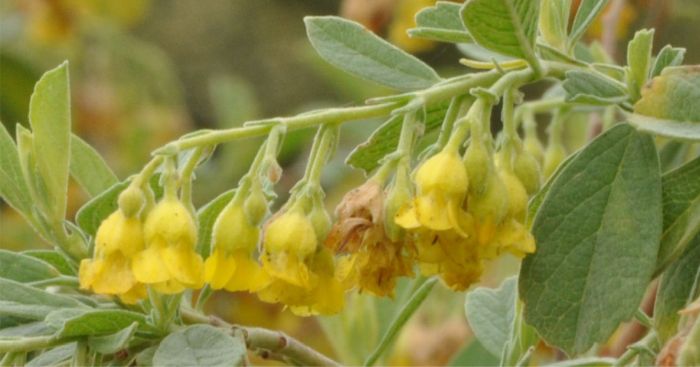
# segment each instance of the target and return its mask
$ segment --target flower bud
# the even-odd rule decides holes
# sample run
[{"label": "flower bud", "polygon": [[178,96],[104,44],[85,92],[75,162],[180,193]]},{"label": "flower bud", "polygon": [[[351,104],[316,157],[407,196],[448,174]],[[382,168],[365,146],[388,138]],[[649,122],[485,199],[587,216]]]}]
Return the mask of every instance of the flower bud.
[{"label": "flower bud", "polygon": [[470,143],[465,153],[464,160],[464,165],[471,183],[470,192],[479,195],[486,189],[487,179],[492,168],[492,161],[490,153],[481,139],[473,139]]},{"label": "flower bud", "polygon": [[328,234],[330,230],[332,223],[331,217],[326,209],[325,209],[323,201],[320,196],[321,195],[316,195],[312,200],[313,203],[310,212],[308,213],[308,217],[312,224],[316,235],[316,238],[320,240],[324,240]]},{"label": "flower bud", "polygon": [[508,215],[513,218],[519,221],[523,221],[527,208],[528,200],[528,196],[525,188],[516,175],[509,171],[505,170],[500,170],[499,175],[506,188],[508,197]]},{"label": "flower bud", "polygon": [[244,206],[245,215],[246,215],[251,224],[256,226],[261,224],[268,212],[268,201],[259,183],[253,185],[248,197],[245,199]]},{"label": "flower bud", "polygon": [[416,182],[419,192],[423,193],[431,191],[438,191],[446,195],[462,195],[467,192],[469,181],[467,176],[467,172],[457,152],[444,150],[429,159],[418,169],[416,176]]},{"label": "flower bud", "polygon": [[544,156],[543,173],[545,178],[549,178],[556,170],[562,162],[563,162],[567,155],[564,147],[561,144],[555,143],[548,146]]},{"label": "flower bud", "polygon": [[148,215],[144,226],[146,243],[150,243],[161,240],[165,241],[168,244],[181,244],[193,248],[196,241],[197,232],[194,220],[191,214],[183,204],[178,200],[166,197],[158,203]]},{"label": "flower bud", "polygon": [[474,194],[470,195],[468,202],[470,212],[478,219],[482,220],[489,218],[494,224],[499,222],[504,218],[508,211],[509,201],[507,188],[499,175],[495,172],[491,171],[486,178],[485,190],[480,194]]},{"label": "flower bud", "polygon": [[541,183],[541,173],[539,164],[533,155],[524,150],[522,150],[515,159],[514,166],[514,172],[517,177],[525,188],[528,194],[533,194],[539,190]]},{"label": "flower bud", "polygon": [[217,218],[213,228],[213,239],[212,246],[214,249],[219,248],[225,250],[229,253],[240,249],[249,252],[255,249],[259,238],[259,229],[250,222],[242,206],[231,203],[224,208]]},{"label": "flower bud", "polygon": [[398,175],[402,174],[407,175],[407,172],[397,172],[397,177],[387,196],[384,211],[384,229],[387,236],[393,241],[399,241],[401,234],[401,227],[396,224],[395,219],[401,209],[407,206],[412,200],[413,196],[411,190],[408,184],[408,178],[399,178]]},{"label": "flower bud", "polygon": [[314,226],[311,220],[305,216],[301,211],[293,210],[272,218],[265,228],[264,241],[264,245],[266,252],[275,253],[289,252],[294,253],[303,258],[315,252],[318,243]]},{"label": "flower bud", "polygon": [[142,224],[138,218],[132,217],[127,217],[122,210],[117,210],[105,219],[100,225],[95,236],[96,252],[100,252],[106,254],[120,252],[129,257],[142,250],[144,246]]},{"label": "flower bud", "polygon": [[120,209],[126,217],[135,217],[140,211],[143,207],[145,203],[145,196],[142,190],[138,187],[134,185],[129,185],[126,189],[121,192],[118,198],[118,204]]},{"label": "flower bud", "polygon": [[542,145],[538,138],[533,134],[526,134],[523,141],[524,150],[532,156],[533,156],[536,161],[541,162],[543,161],[544,154],[544,150]]}]

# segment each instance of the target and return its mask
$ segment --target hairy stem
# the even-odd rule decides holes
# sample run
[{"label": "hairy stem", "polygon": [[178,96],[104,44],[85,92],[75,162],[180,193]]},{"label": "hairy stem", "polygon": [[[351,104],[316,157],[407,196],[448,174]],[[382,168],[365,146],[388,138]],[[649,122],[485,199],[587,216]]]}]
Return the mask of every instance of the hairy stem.
[{"label": "hairy stem", "polygon": [[191,309],[183,308],[181,314],[184,322],[192,324],[195,323],[204,323],[225,328],[232,334],[240,331],[245,340],[248,349],[258,352],[262,357],[277,360],[284,362],[292,362],[299,365],[310,366],[340,366],[340,364],[294,338],[289,336],[284,333],[257,327],[248,327],[237,325],[232,325],[214,316],[206,316]]}]

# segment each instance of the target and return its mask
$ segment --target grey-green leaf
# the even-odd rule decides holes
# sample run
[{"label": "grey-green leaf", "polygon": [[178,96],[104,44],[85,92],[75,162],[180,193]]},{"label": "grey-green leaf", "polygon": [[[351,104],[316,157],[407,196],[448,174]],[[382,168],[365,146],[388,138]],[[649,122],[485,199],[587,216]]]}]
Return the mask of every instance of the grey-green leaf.
[{"label": "grey-green leaf", "polygon": [[700,233],[691,242],[679,258],[663,273],[656,297],[654,309],[654,326],[662,345],[677,333],[680,316],[678,312],[700,295],[700,288],[696,285],[700,280]]},{"label": "grey-green leaf", "polygon": [[105,191],[118,182],[116,175],[111,170],[99,153],[86,142],[76,135],[72,135],[70,169],[71,175],[88,194],[90,197],[94,197]]},{"label": "grey-green leaf", "polygon": [[39,259],[20,253],[0,249],[0,278],[10,279],[19,282],[25,283],[49,279],[59,276],[60,274],[53,266]]},{"label": "grey-green leaf", "polygon": [[568,41],[568,49],[572,50],[592,23],[603,10],[607,4],[609,0],[582,0],[580,4],[570,31]]},{"label": "grey-green leaf", "polygon": [[495,356],[500,357],[507,342],[509,341],[515,318],[515,304],[517,297],[517,278],[511,277],[504,281],[498,289],[491,289],[483,287],[472,290],[467,294],[465,302],[465,310],[467,319],[472,330],[482,346]]},{"label": "grey-green leaf", "polygon": [[102,354],[113,354],[127,347],[129,341],[137,330],[139,323],[135,322],[129,326],[113,334],[98,336],[92,336],[88,338],[88,346],[95,351]]},{"label": "grey-green leaf", "polygon": [[685,48],[675,48],[670,45],[666,45],[658,54],[655,60],[650,73],[650,78],[652,78],[661,75],[662,71],[667,67],[679,66],[682,65],[685,56],[686,50]]},{"label": "grey-green leaf", "polygon": [[408,34],[412,37],[417,37],[430,39],[443,42],[463,43],[470,42],[474,42],[472,38],[464,27],[461,20],[460,11],[461,6],[455,3],[443,1],[439,1],[433,6],[424,8],[416,14],[416,28],[408,29]]},{"label": "grey-green leaf", "polygon": [[659,250],[656,268],[656,274],[660,273],[684,251],[690,242],[700,231],[700,156],[692,161],[664,175],[662,180],[663,190],[663,219],[664,227]]},{"label": "grey-green leaf", "polygon": [[71,128],[70,99],[68,68],[69,63],[65,62],[56,68],[45,73],[37,83],[31,98],[29,108],[29,119],[34,135],[34,154],[38,170],[46,185],[46,189],[51,202],[52,216],[58,220],[63,220],[65,216],[66,204],[66,195],[69,172],[70,152],[70,132]]},{"label": "grey-green leaf", "polygon": [[524,59],[532,62],[535,58],[534,51],[535,40],[537,33],[539,10],[539,0],[470,0],[463,5],[461,14],[463,23],[476,42],[480,45],[490,50],[506,55]]},{"label": "grey-green leaf", "polygon": [[644,29],[636,32],[634,38],[629,42],[627,52],[628,76],[627,80],[629,89],[636,101],[640,96],[641,88],[645,85],[650,73],[652,53],[654,30],[648,30]]},{"label": "grey-green leaf", "polygon": [[535,218],[533,229],[538,251],[524,259],[519,282],[520,295],[525,304],[525,318],[549,344],[559,347],[572,356],[589,349],[594,343],[606,340],[621,322],[632,317],[640,302],[654,271],[662,227],[661,202],[661,183],[658,158],[652,138],[640,133],[628,125],[622,123],[602,134],[576,155],[553,183]]},{"label": "grey-green leaf", "polygon": [[8,204],[26,216],[31,211],[31,201],[26,183],[23,176],[18,153],[14,141],[2,123],[0,123],[0,194]]},{"label": "grey-green leaf", "polygon": [[628,97],[626,89],[615,80],[601,74],[587,71],[581,71],[575,70],[566,73],[566,79],[562,85],[567,94],[566,99],[570,102],[595,105],[604,105],[617,104],[626,101]]},{"label": "grey-green leaf", "polygon": [[239,338],[235,338],[225,333],[220,329],[207,325],[193,325],[170,334],[163,340],[153,356],[153,364],[161,366],[239,366],[243,364],[246,354],[245,342]]},{"label": "grey-green leaf", "polygon": [[67,275],[76,275],[76,264],[72,263],[66,256],[54,250],[28,250],[23,252],[23,254],[36,258],[45,262],[52,266],[62,274]]},{"label": "grey-green leaf", "polygon": [[145,315],[130,311],[116,309],[112,310],[103,309],[99,310],[95,309],[89,310],[64,309],[51,312],[46,318],[47,324],[57,329],[56,336],[62,338],[80,336],[100,335],[113,334],[129,326],[134,323],[145,324]]},{"label": "grey-green leaf", "polygon": [[[361,169],[368,173],[378,167],[382,158],[396,149],[398,142],[402,124],[402,116],[398,115],[390,118],[376,130],[372,134],[367,141],[359,145],[351,152],[346,160],[346,164],[356,168]],[[443,103],[433,106],[429,106],[426,110],[424,125],[424,135],[439,128],[447,111],[449,103]]]},{"label": "grey-green leaf", "polygon": [[304,18],[308,37],[312,45],[321,57],[332,65],[363,78],[400,90],[412,90],[428,88],[441,80],[432,68],[420,60],[385,41],[364,28],[360,24],[334,16],[310,16]]},{"label": "grey-green leaf", "polygon": [[638,130],[665,137],[677,140],[691,141],[692,142],[700,141],[700,122],[684,122],[672,120],[665,120],[654,117],[647,116],[635,113],[627,113],[626,118],[627,122],[636,127]]},{"label": "grey-green leaf", "polygon": [[556,49],[566,52],[567,42],[567,37],[569,20],[571,4],[571,0],[549,0],[541,2],[540,7],[540,15],[539,28],[543,38],[550,45]]},{"label": "grey-green leaf", "polygon": [[77,342],[73,342],[50,349],[38,355],[27,363],[26,367],[60,366],[67,365],[76,351],[77,346]]},{"label": "grey-green leaf", "polygon": [[27,319],[38,320],[42,319],[49,313],[54,310],[62,308],[86,308],[88,307],[73,298],[63,295],[50,293],[12,280],[0,278],[0,315],[19,317]]}]

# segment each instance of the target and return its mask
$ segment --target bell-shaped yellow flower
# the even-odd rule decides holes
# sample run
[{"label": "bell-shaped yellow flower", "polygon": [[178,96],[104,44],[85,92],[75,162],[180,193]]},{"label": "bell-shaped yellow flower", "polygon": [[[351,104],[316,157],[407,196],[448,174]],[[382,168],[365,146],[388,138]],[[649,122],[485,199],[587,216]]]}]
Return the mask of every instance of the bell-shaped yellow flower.
[{"label": "bell-shaped yellow flower", "polygon": [[146,248],[134,257],[132,267],[136,279],[140,282],[151,285],[159,292],[169,294],[178,293],[187,288],[200,288],[203,284],[203,261],[200,255],[195,252],[196,238],[196,228],[194,219],[185,206],[177,198],[166,196],[148,213],[144,227]]},{"label": "bell-shaped yellow flower", "polygon": [[407,229],[415,228],[416,224],[431,230],[439,231],[453,229],[461,233],[466,237],[467,235],[459,225],[459,212],[468,189],[468,179],[466,170],[457,151],[445,150],[428,159],[417,171],[416,176],[417,195],[409,210],[404,211],[396,219],[396,223]]},{"label": "bell-shaped yellow flower", "polygon": [[307,266],[306,261],[316,250],[318,246],[318,242],[313,224],[309,218],[305,216],[300,209],[293,209],[273,218],[268,224],[265,230],[263,245],[262,263],[265,271],[270,277],[280,279],[294,286],[308,289],[312,288],[312,280]]},{"label": "bell-shaped yellow flower", "polygon": [[260,232],[259,228],[250,222],[242,205],[232,202],[220,213],[213,227],[213,239],[212,252],[205,262],[205,281],[214,289],[224,288],[230,291],[249,291],[254,292],[267,285],[268,279],[258,263],[252,257],[258,243]]},{"label": "bell-shaped yellow flower", "polygon": [[132,290],[139,286],[131,270],[131,257],[143,249],[144,245],[142,226],[141,222],[135,217],[126,217],[121,210],[117,210],[105,219],[98,229],[95,239],[95,253],[93,259],[83,259],[80,264],[79,275],[81,289],[91,289],[96,293],[122,296],[134,302],[141,298]]}]

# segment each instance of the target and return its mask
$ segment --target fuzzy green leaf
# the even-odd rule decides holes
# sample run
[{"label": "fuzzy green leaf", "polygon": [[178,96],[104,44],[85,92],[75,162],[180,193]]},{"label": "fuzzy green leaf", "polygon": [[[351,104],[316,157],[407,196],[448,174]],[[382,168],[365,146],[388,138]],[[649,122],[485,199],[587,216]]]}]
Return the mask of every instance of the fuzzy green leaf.
[{"label": "fuzzy green leaf", "polygon": [[517,278],[513,277],[504,281],[498,289],[491,289],[483,287],[472,290],[467,294],[465,302],[465,310],[467,319],[472,330],[482,346],[495,356],[500,357],[506,344],[510,339],[515,317],[515,305],[517,297]]},{"label": "fuzzy green leaf", "polygon": [[463,5],[461,14],[463,22],[469,32],[478,44],[490,50],[506,55],[531,61],[535,59],[534,52],[535,40],[537,33],[539,10],[539,0],[469,0]]},{"label": "fuzzy green leaf", "polygon": [[603,10],[607,4],[609,0],[582,0],[578,9],[568,37],[568,49],[572,50],[593,22]]},{"label": "fuzzy green leaf", "polygon": [[[397,149],[403,119],[402,115],[390,117],[386,122],[373,132],[367,141],[357,146],[349,155],[346,160],[346,164],[358,169],[361,169],[368,173],[378,167],[382,158]],[[440,128],[443,119],[447,111],[449,103],[445,103],[428,107],[426,111],[424,125],[424,134],[426,134]]]},{"label": "fuzzy green leaf", "polygon": [[700,234],[698,234],[677,260],[663,273],[657,294],[654,309],[654,326],[662,345],[677,333],[680,316],[678,312],[700,295],[700,287],[694,288],[700,280]]},{"label": "fuzzy green leaf", "polygon": [[66,196],[69,172],[70,152],[71,109],[68,70],[68,63],[65,62],[56,68],[45,73],[36,84],[34,91],[30,100],[29,113],[29,119],[34,137],[33,147],[37,168],[45,184],[47,192],[51,205],[53,219],[64,220],[66,207]]},{"label": "fuzzy green leaf", "polygon": [[658,158],[653,141],[650,137],[639,133],[628,125],[622,124],[614,127],[598,137],[580,152],[563,170],[553,183],[535,218],[533,229],[538,251],[524,259],[519,282],[520,295],[525,304],[525,318],[549,344],[559,347],[572,356],[589,349],[594,343],[606,340],[622,321],[629,319],[636,311],[654,271],[662,227],[661,202],[661,183]]},{"label": "fuzzy green leaf", "polygon": [[145,324],[145,316],[139,313],[123,310],[88,310],[65,309],[53,311],[47,316],[45,322],[56,329],[56,336],[62,338],[81,336],[104,335],[116,333],[128,327],[134,323]]},{"label": "fuzzy green leaf", "polygon": [[49,264],[57,270],[62,274],[67,275],[76,275],[77,273],[75,267],[67,257],[58,252],[54,250],[28,250],[21,253],[41,260]]},{"label": "fuzzy green leaf", "polygon": [[656,58],[650,73],[650,77],[652,78],[660,75],[666,67],[671,67],[678,66],[682,65],[685,56],[686,50],[685,48],[675,48],[667,44],[659,53]]},{"label": "fuzzy green leaf", "polygon": [[660,273],[684,251],[690,242],[700,231],[700,156],[692,161],[664,175],[662,180],[663,190],[663,219],[664,227],[657,261],[656,274]]},{"label": "fuzzy green leaf", "polygon": [[245,342],[239,338],[233,337],[225,333],[220,329],[207,325],[193,325],[170,334],[163,340],[153,356],[153,364],[160,366],[238,366],[243,365],[246,354]]},{"label": "fuzzy green leaf", "polygon": [[22,171],[16,146],[12,138],[9,134],[4,125],[0,122],[0,196],[11,206],[26,216],[31,212],[32,205],[28,189]]},{"label": "fuzzy green leaf", "polygon": [[308,37],[312,45],[322,58],[333,65],[352,74],[400,90],[411,90],[427,88],[440,81],[439,76],[432,68],[415,57],[401,50],[375,35],[357,23],[334,16],[310,16],[304,18]]},{"label": "fuzzy green leaf", "polygon": [[563,87],[567,94],[566,98],[568,102],[596,105],[604,105],[617,104],[626,101],[628,97],[626,90],[613,79],[596,73],[576,70],[567,72]]},{"label": "fuzzy green leaf", "polygon": [[416,14],[416,28],[410,29],[408,31],[409,36],[429,39],[443,42],[460,43],[474,42],[472,38],[464,27],[461,20],[460,11],[461,6],[455,3],[443,1],[438,1],[434,6],[425,8]]},{"label": "fuzzy green leaf", "polygon": [[571,0],[549,0],[541,2],[540,9],[540,16],[539,29],[544,39],[548,44],[557,49],[562,51],[566,51],[568,27],[571,4]]},{"label": "fuzzy green leaf", "polygon": [[626,114],[626,121],[641,131],[647,132],[656,135],[678,140],[694,142],[700,141],[700,122],[682,122],[669,120],[665,120],[653,117],[646,116],[634,113],[635,114]]},{"label": "fuzzy green leaf", "polygon": [[72,135],[70,169],[71,175],[86,192],[92,197],[94,197],[105,191],[118,182],[116,175],[111,170],[99,153],[86,142],[76,135]]},{"label": "fuzzy green leaf", "polygon": [[73,298],[63,295],[49,293],[39,289],[11,280],[0,278],[0,316],[12,316],[35,320],[43,319],[47,314],[57,309],[64,308],[86,308],[88,307]]},{"label": "fuzzy green leaf", "polygon": [[39,259],[23,254],[0,249],[0,278],[4,278],[24,283],[54,278],[61,274],[51,265]]},{"label": "fuzzy green leaf", "polygon": [[57,366],[65,366],[71,359],[76,352],[77,344],[76,342],[66,344],[45,351],[29,361],[26,365],[26,367],[34,367]]},{"label": "fuzzy green leaf", "polygon": [[651,63],[653,42],[654,30],[640,30],[635,33],[634,38],[629,42],[627,54],[628,72],[628,86],[631,93],[633,94],[634,100],[638,99],[641,88],[645,85],[649,75],[651,67]]},{"label": "fuzzy green leaf", "polygon": [[660,76],[654,78],[642,91],[642,97],[634,106],[635,113],[663,120],[668,120],[680,122],[690,122],[700,125],[700,104],[696,103],[700,98],[700,66],[685,66],[681,67],[671,67],[664,69]]}]

